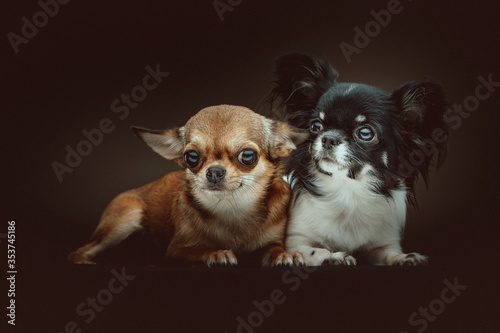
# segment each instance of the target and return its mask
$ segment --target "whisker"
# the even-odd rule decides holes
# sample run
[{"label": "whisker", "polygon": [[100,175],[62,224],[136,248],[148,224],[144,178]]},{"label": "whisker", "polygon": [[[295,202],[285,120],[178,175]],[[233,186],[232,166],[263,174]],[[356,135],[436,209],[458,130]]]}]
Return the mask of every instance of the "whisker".
[{"label": "whisker", "polygon": [[357,162],[362,165],[363,163],[360,159],[355,156],[351,155],[348,155],[349,158]]}]

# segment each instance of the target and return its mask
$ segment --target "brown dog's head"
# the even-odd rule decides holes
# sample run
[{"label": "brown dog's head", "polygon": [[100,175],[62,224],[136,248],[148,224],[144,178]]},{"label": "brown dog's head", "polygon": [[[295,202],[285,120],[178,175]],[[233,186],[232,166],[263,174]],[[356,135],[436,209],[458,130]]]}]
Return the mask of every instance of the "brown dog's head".
[{"label": "brown dog's head", "polygon": [[134,127],[135,133],[157,153],[169,160],[174,160],[181,165],[186,167],[186,177],[197,197],[203,202],[203,196],[222,198],[250,188],[254,193],[259,187],[264,189],[275,174],[277,162],[280,158],[286,157],[301,143],[307,139],[309,132],[297,129],[278,121],[273,121],[246,108],[238,106],[222,105],[205,108],[197,113],[182,127],[164,131],[156,131]]}]

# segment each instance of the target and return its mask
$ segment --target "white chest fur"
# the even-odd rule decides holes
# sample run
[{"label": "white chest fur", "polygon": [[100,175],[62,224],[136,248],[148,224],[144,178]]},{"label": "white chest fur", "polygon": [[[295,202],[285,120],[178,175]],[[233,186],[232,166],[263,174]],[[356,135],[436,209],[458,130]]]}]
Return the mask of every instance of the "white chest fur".
[{"label": "white chest fur", "polygon": [[213,214],[212,220],[213,226],[206,231],[210,236],[205,239],[206,245],[215,248],[219,248],[230,249],[243,252],[250,252],[262,247],[276,240],[281,239],[284,232],[285,224],[279,224],[262,230],[259,224],[264,222],[256,218],[261,212],[256,210],[257,204],[264,194],[262,191],[257,191],[243,187],[230,195],[225,195],[218,196],[208,192],[204,192],[196,193],[195,196],[204,207]]},{"label": "white chest fur", "polygon": [[[319,197],[313,195],[306,191],[301,193],[291,208],[288,232],[289,239],[293,242],[294,239],[308,240],[310,246],[316,246],[329,249],[331,251],[339,251],[352,252],[356,250],[369,249],[394,243],[399,242],[401,230],[404,226],[406,217],[406,190],[392,190],[392,198],[374,193],[370,188],[375,180],[368,173],[369,167],[355,180],[348,178],[345,170],[335,170],[331,176],[317,173],[315,183],[320,191],[326,195]],[[287,246],[292,248],[299,244],[287,244]]]},{"label": "white chest fur", "polygon": [[255,193],[248,191],[238,190],[232,195],[216,195],[216,193],[204,192],[195,193],[195,198],[209,211],[221,219],[229,222],[242,220],[251,216],[255,209],[255,204],[259,198]]}]

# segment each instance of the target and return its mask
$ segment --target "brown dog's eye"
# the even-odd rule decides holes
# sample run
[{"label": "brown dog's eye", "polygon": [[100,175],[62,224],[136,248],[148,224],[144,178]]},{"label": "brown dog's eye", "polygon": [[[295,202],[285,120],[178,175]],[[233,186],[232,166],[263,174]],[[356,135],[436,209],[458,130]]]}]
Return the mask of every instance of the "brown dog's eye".
[{"label": "brown dog's eye", "polygon": [[199,165],[200,159],[200,155],[194,150],[189,150],[184,153],[184,160],[186,164],[189,168],[194,168]]},{"label": "brown dog's eye", "polygon": [[257,160],[258,156],[257,152],[255,150],[251,149],[244,149],[239,153],[238,157],[238,161],[242,164],[246,166],[250,166],[255,164]]}]

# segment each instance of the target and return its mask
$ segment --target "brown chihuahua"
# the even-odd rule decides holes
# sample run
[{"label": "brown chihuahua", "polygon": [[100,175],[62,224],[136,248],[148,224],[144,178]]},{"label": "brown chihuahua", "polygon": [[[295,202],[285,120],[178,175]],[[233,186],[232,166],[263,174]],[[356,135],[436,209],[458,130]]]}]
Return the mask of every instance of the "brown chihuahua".
[{"label": "brown chihuahua", "polygon": [[262,266],[281,266],[304,265],[304,258],[300,252],[287,253],[283,248],[291,190],[282,178],[283,174],[279,161],[288,155],[309,136],[309,132],[293,128],[281,122],[268,119],[244,107],[225,105],[204,108],[189,120],[183,127],[164,131],[156,131],[133,127],[135,133],[158,154],[185,167],[185,171],[171,172],[155,182],[123,193],[114,198],[105,210],[95,232],[85,245],[69,255],[69,261],[75,263],[90,264],[96,255],[106,249],[119,243],[136,231],[146,230],[158,241],[166,246],[166,261],[182,261],[186,263],[201,263],[209,267],[216,265],[227,266],[237,265],[239,256],[257,256]]}]

